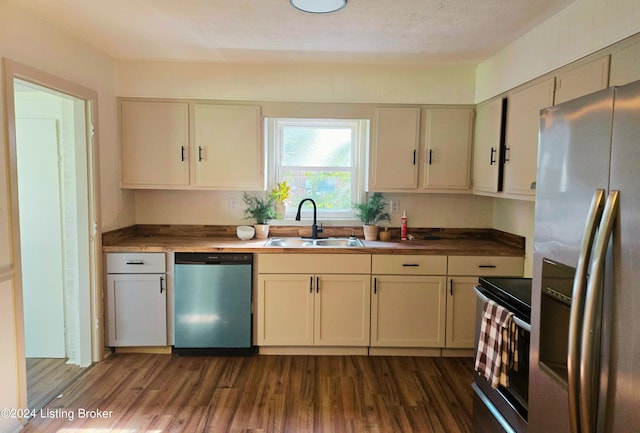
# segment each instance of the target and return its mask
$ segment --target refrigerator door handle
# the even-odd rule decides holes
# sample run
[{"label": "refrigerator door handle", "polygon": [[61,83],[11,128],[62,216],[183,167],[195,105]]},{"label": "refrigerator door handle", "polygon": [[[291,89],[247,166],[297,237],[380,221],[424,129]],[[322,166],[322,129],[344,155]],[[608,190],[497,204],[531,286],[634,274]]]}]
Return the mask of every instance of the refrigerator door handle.
[{"label": "refrigerator door handle", "polygon": [[589,265],[591,252],[597,228],[600,222],[604,207],[605,193],[604,189],[598,189],[594,193],[589,210],[573,284],[571,309],[570,314],[567,363],[568,371],[568,386],[570,421],[571,433],[580,433],[580,416],[578,412],[580,407],[580,341],[584,311],[584,303],[586,292],[587,271]]},{"label": "refrigerator door handle", "polygon": [[618,213],[619,201],[619,191],[611,191],[608,196],[602,216],[602,221],[595,242],[593,257],[589,269],[589,279],[584,309],[585,313],[581,339],[580,374],[580,422],[582,429],[582,433],[594,433],[596,429],[596,422],[598,382],[597,362],[595,358],[600,352],[599,348],[595,347],[597,339],[596,330],[598,326],[597,320],[600,316],[600,312],[603,294],[603,282],[606,255],[610,239]]}]

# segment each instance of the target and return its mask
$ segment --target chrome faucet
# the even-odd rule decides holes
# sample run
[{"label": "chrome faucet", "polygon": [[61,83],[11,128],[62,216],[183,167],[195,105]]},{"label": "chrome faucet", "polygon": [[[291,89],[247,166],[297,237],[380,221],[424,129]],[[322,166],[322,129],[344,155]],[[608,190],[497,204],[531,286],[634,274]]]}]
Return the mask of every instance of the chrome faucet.
[{"label": "chrome faucet", "polygon": [[323,230],[323,228],[317,226],[317,209],[316,204],[314,200],[310,198],[304,198],[299,204],[297,212],[295,219],[297,221],[301,221],[301,209],[304,202],[309,201],[313,204],[313,217],[312,232],[311,239],[318,239],[318,233],[321,233]]}]

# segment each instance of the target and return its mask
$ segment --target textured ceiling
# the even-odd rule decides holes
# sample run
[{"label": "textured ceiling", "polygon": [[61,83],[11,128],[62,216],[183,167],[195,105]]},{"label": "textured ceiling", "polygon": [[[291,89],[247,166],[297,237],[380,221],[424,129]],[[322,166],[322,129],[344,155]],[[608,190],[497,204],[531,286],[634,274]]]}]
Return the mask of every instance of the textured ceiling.
[{"label": "textured ceiling", "polygon": [[286,0],[9,0],[21,5],[58,27],[116,58],[127,59],[206,61],[223,62],[325,62],[404,63],[419,64],[453,62],[476,63],[490,56],[575,0],[350,0],[345,8],[333,14],[307,14],[292,8]]}]

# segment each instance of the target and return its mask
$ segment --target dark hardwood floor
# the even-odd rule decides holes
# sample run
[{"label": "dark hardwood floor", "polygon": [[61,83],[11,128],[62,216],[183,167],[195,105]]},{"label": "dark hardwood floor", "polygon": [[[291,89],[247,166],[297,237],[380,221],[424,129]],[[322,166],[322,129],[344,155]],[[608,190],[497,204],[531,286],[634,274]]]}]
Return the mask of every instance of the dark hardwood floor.
[{"label": "dark hardwood floor", "polygon": [[376,357],[354,356],[264,356],[242,357],[185,357],[173,355],[117,354],[96,365],[65,390],[62,397],[54,400],[26,425],[24,432],[102,432],[110,430],[132,432],[271,432],[402,433],[406,432],[439,433],[471,432],[472,391],[470,386],[472,374],[472,358]]}]

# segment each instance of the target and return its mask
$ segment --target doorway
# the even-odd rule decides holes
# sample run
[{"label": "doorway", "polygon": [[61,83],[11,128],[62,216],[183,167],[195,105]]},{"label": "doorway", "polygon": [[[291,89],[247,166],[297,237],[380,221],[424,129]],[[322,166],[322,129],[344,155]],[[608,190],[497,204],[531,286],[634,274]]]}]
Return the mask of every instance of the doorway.
[{"label": "doorway", "polygon": [[39,409],[56,393],[82,373],[79,335],[79,292],[81,286],[88,287],[88,267],[84,266],[82,257],[88,257],[88,233],[77,228],[89,226],[86,211],[88,207],[87,179],[85,101],[14,78],[14,97],[19,210],[24,322],[25,353],[27,364],[27,401],[30,409]]},{"label": "doorway", "polygon": [[6,66],[11,169],[13,248],[19,276],[16,304],[19,329],[18,339],[24,358],[24,364],[20,371],[23,407],[36,410],[44,406],[86,370],[101,354],[102,339],[92,323],[98,323],[100,318],[97,282],[100,243],[97,238],[95,167],[96,163],[93,148],[93,105],[96,99],[94,92],[24,66],[9,62]]}]

